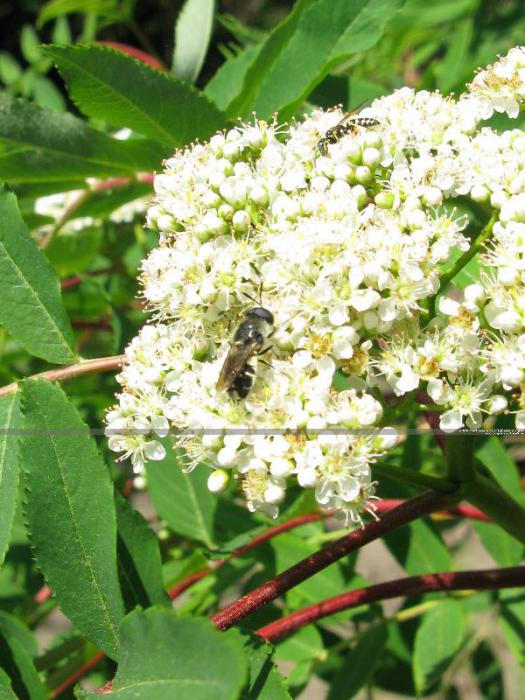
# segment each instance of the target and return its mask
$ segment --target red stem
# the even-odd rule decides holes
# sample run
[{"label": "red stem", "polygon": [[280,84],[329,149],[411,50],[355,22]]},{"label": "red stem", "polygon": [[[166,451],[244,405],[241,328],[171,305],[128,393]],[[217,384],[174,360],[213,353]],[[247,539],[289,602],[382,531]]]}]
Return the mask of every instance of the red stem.
[{"label": "red stem", "polygon": [[365,604],[401,596],[411,596],[436,591],[469,590],[487,590],[525,586],[525,566],[498,569],[476,570],[457,572],[432,573],[393,580],[359,589],[330,598],[316,604],[304,608],[260,628],[256,633],[269,642],[273,642],[303,627],[327,616]]},{"label": "red stem", "polygon": [[76,672],[66,679],[56,688],[51,693],[50,697],[54,698],[57,697],[70,687],[94,668],[105,658],[105,654],[102,652],[97,652],[94,656],[82,665]]},{"label": "red stem", "polygon": [[[323,519],[332,515],[333,510],[322,513],[300,516],[270,528],[240,548],[231,553],[227,558],[211,562],[210,567],[199,570],[191,574],[173,586],[168,592],[171,599],[175,599],[193,585],[232,559],[241,556],[246,552],[280,534],[305,524]],[[490,518],[478,509],[468,505],[458,505],[435,514],[453,517],[463,517],[475,520],[490,522]],[[377,513],[382,514],[404,503],[404,499],[384,499],[373,503]]]},{"label": "red stem", "polygon": [[[435,439],[442,451],[445,452],[445,447],[446,443],[445,436],[440,427],[440,412],[432,411],[430,407],[429,410],[424,411],[423,414],[429,425],[434,432]],[[422,403],[426,403],[431,402],[431,399],[426,392],[417,392],[417,399]]]},{"label": "red stem", "polygon": [[[311,522],[317,521],[333,514],[333,510],[323,513],[309,514],[297,517],[272,527],[254,538],[244,546],[231,553],[227,558],[209,563],[211,567],[199,570],[189,575],[184,579],[173,586],[168,592],[169,597],[174,600],[190,587],[210,574],[212,569],[216,570],[232,559],[237,557],[280,534]],[[468,518],[475,520],[490,522],[490,518],[478,509],[468,505],[459,505],[435,514]],[[376,511],[381,514],[403,503],[403,499],[385,499],[375,503]],[[35,602],[42,603],[51,597],[51,591],[46,584],[35,596]],[[130,479],[122,494],[126,497],[130,494],[125,492],[133,485]]]},{"label": "red stem", "polygon": [[[259,535],[255,537],[249,542],[233,552],[226,558],[222,560],[217,560],[211,563],[211,567],[216,570],[232,559],[241,556],[246,552],[280,534],[287,531],[311,522],[317,521],[326,517],[331,513],[316,513],[297,517],[269,528]],[[195,583],[207,576],[211,572],[211,568],[205,568],[193,573],[175,585],[169,590],[168,595],[172,600],[176,598]]]},{"label": "red stem", "polygon": [[441,508],[452,500],[454,496],[427,491],[386,512],[380,520],[368,524],[364,527],[353,531],[332,543],[261,585],[215,614],[210,619],[220,629],[227,629],[257,610],[271,602],[284,593],[328,566],[368,543],[416,519]]}]

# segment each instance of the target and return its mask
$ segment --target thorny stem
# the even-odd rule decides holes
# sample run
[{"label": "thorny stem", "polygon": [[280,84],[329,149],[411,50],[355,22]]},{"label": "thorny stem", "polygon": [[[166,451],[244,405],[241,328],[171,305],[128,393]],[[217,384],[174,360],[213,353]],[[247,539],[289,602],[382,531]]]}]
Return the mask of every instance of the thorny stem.
[{"label": "thorny stem", "polygon": [[267,641],[272,642],[322,618],[358,606],[396,597],[418,595],[434,591],[485,590],[518,587],[525,585],[525,566],[497,569],[434,573],[398,579],[363,588],[336,596],[294,612],[257,630],[256,633]]},{"label": "thorny stem", "polygon": [[458,499],[452,494],[445,494],[428,491],[409,500],[387,512],[380,520],[368,524],[361,529],[357,529],[313,554],[245,595],[211,617],[211,621],[220,629],[227,629],[257,610],[271,602],[284,593],[328,566],[368,543],[418,518],[455,503]]},{"label": "thorny stem", "polygon": [[[50,370],[33,375],[29,378],[39,378],[46,379],[50,381],[63,381],[86,374],[108,371],[120,368],[125,360],[125,355],[105,357],[88,360],[84,360],[72,365],[62,368]],[[19,384],[15,382],[0,388],[0,397],[16,393]]]}]

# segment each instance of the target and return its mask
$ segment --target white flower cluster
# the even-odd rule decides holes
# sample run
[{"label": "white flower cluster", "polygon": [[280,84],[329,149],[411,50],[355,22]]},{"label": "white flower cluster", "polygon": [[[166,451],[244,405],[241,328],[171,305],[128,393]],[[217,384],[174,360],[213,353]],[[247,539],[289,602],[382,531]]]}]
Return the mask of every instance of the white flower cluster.
[{"label": "white flower cluster", "polygon": [[[396,443],[395,431],[383,429],[388,395],[427,393],[442,410],[441,428],[480,427],[483,417],[516,406],[518,427],[525,423],[525,135],[517,129],[500,133],[479,124],[496,109],[514,116],[524,93],[525,50],[519,48],[476,77],[468,92],[457,100],[407,87],[375,101],[359,115],[370,119],[367,125],[349,122],[333,136],[343,112],[318,110],[286,130],[261,121],[233,128],[175,154],[155,179],[155,199],[148,213],[148,225],[160,232],[160,243],[142,265],[142,294],[155,316],[127,348],[127,361],[119,378],[123,391],[107,418],[111,449],[130,457],[137,473],[148,459],[162,459],[166,451],[157,437],[176,430],[175,444],[186,448],[194,464],[205,463],[212,469],[208,485],[214,492],[225,488],[232,473],[237,476],[250,509],[276,515],[290,483],[313,489],[318,503],[358,522],[374,493],[370,465]],[[270,310],[275,323],[257,326],[266,341],[242,357],[235,370],[248,382],[245,393],[230,382],[225,390],[219,379],[227,358],[240,349],[231,339],[253,306]],[[440,294],[446,274],[458,258],[465,263],[480,247],[484,269],[480,282],[449,298]],[[467,197],[493,215],[483,235],[485,247],[464,234],[469,218],[456,214],[450,199]]]}]

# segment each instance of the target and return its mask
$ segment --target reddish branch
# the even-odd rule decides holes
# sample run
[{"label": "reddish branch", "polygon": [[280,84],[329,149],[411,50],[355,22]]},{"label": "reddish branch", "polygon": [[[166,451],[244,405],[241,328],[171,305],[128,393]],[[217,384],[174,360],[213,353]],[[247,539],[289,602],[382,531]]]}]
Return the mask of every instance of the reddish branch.
[{"label": "reddish branch", "polygon": [[[30,378],[42,378],[51,381],[62,381],[76,377],[85,374],[112,370],[120,368],[125,358],[125,355],[120,355],[108,357],[98,358],[91,360],[85,360],[73,365],[66,367],[47,371],[34,375]],[[0,388],[0,396],[3,396],[15,393],[19,385],[15,382]]]},{"label": "reddish branch", "polygon": [[176,598],[191,586],[208,575],[211,571],[219,568],[232,559],[241,556],[246,552],[282,533],[298,527],[324,518],[327,514],[316,513],[297,517],[269,528],[246,544],[233,552],[225,559],[216,561],[211,564],[211,568],[202,569],[190,575],[172,587],[169,591],[169,595],[172,600]]},{"label": "reddish branch", "polygon": [[[478,509],[472,506],[464,504],[460,504],[435,513],[432,516],[437,518],[442,516],[449,517],[462,517],[474,520],[489,522],[492,520],[487,515]],[[377,513],[381,514],[405,502],[404,499],[384,499],[374,503]]]},{"label": "reddish branch", "polygon": [[[423,412],[423,414],[431,429],[433,430],[436,441],[443,452],[445,451],[445,435],[440,426],[440,413],[429,408],[429,409]],[[431,402],[431,398],[424,392],[417,392],[417,400],[425,404]]]},{"label": "reddish branch", "polygon": [[498,569],[476,570],[456,572],[432,573],[389,581],[356,590],[336,596],[297,611],[265,626],[255,632],[269,642],[275,642],[280,638],[320,619],[338,612],[365,604],[402,596],[411,596],[436,591],[479,590],[487,590],[525,586],[525,566]]},{"label": "reddish branch", "polygon": [[94,656],[82,665],[76,672],[66,679],[56,688],[52,691],[50,697],[54,698],[59,696],[94,668],[105,658],[105,654],[102,652],[97,652]]},{"label": "reddish branch", "polygon": [[211,617],[212,622],[220,629],[227,629],[313,575],[352,552],[370,542],[418,518],[440,509],[454,497],[427,491],[386,512],[379,521],[369,523],[365,527],[353,531],[303,560],[245,595]]},{"label": "reddish branch", "polygon": [[[209,567],[194,572],[173,586],[168,593],[172,601],[193,585],[207,576],[214,570],[216,570],[232,559],[241,556],[246,552],[282,533],[308,523],[323,519],[332,515],[333,511],[323,513],[306,515],[297,517],[270,528],[260,535],[256,537],[242,547],[234,551],[225,559],[212,562]],[[458,505],[435,514],[436,516],[455,517],[460,517],[489,522],[490,518],[478,509],[468,505]],[[377,513],[382,514],[404,503],[404,499],[385,499],[374,503]]]}]

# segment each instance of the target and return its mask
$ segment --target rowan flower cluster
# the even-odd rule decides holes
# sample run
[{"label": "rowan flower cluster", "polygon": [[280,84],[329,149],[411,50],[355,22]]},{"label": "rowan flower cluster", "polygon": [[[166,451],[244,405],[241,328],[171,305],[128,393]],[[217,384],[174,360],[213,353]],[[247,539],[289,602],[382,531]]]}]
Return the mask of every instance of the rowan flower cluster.
[{"label": "rowan flower cluster", "polygon": [[[441,409],[441,429],[477,428],[487,416],[514,409],[518,428],[525,425],[525,134],[516,128],[501,132],[480,124],[496,110],[515,117],[525,94],[525,50],[519,47],[475,78],[468,91],[457,99],[405,88],[376,100],[360,114],[378,121],[376,126],[349,125],[345,134],[320,150],[317,142],[342,119],[342,110],[316,111],[286,128],[261,121],[241,125],[174,154],[155,179],[155,196],[146,220],[160,235],[159,244],[142,264],[142,295],[154,316],[125,351],[128,359],[119,378],[123,391],[107,418],[110,448],[130,457],[137,473],[149,459],[163,459],[166,447],[157,438],[175,430],[173,442],[187,450],[193,465],[210,469],[209,488],[220,492],[235,474],[250,508],[276,516],[290,483],[313,489],[318,503],[358,522],[374,493],[371,465],[396,443],[395,430],[385,430],[385,408],[397,397],[426,393]],[[269,309],[276,320],[264,357],[252,357],[253,385],[245,398],[216,387],[233,333],[253,305]],[[455,210],[453,201],[462,195],[482,209],[488,222],[479,239],[466,231],[470,217]],[[458,277],[445,289],[454,264],[466,262],[479,251],[480,281],[462,288]]]}]

